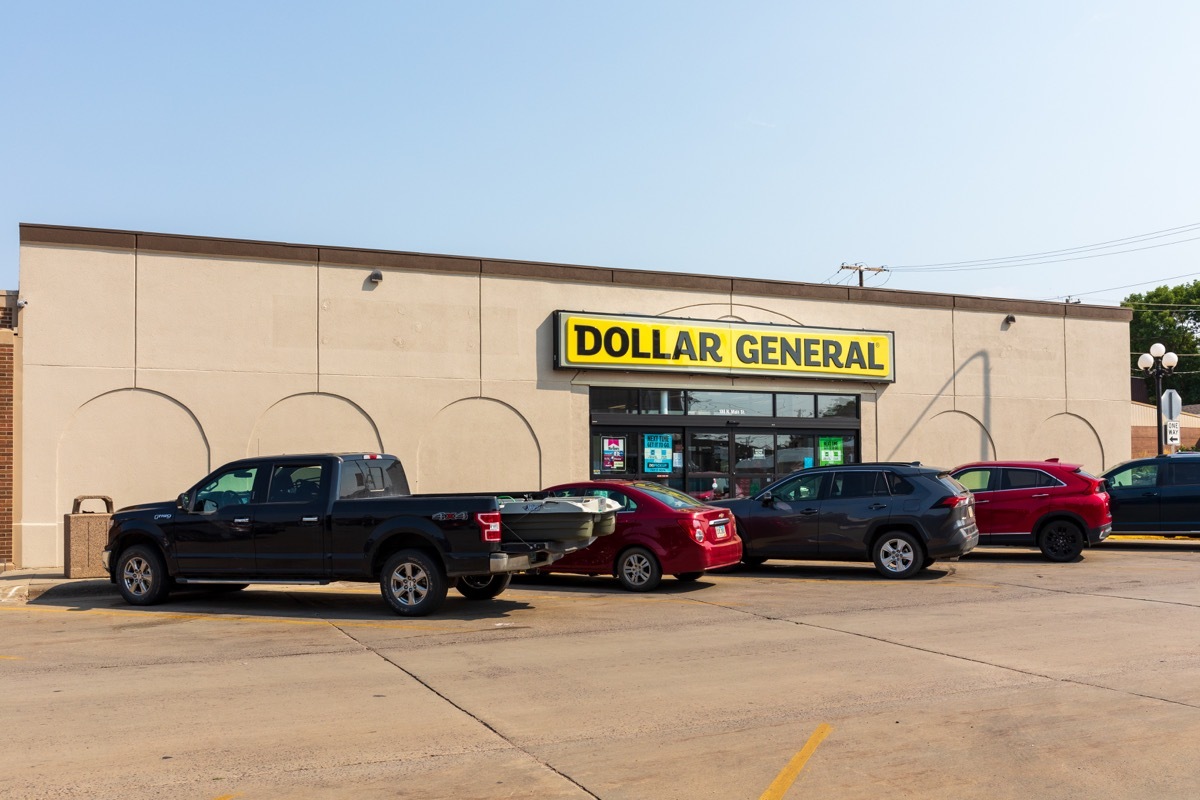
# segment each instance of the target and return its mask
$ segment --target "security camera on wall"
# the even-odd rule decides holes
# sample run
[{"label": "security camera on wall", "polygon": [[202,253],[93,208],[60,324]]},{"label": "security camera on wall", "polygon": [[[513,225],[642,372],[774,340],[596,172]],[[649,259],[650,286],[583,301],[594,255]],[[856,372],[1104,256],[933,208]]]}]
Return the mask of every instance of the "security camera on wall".
[{"label": "security camera on wall", "polygon": [[25,308],[28,304],[28,300],[22,298],[17,300],[16,304],[17,308]]}]

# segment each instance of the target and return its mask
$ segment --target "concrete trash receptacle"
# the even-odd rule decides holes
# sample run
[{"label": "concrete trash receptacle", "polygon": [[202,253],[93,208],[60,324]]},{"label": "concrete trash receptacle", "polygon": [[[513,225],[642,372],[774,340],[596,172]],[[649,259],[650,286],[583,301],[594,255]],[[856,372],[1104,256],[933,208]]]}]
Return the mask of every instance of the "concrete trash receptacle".
[{"label": "concrete trash receptacle", "polygon": [[[102,561],[102,552],[107,543],[109,527],[114,508],[112,499],[108,496],[87,495],[75,497],[72,512],[64,516],[65,552],[65,570],[67,578],[108,577]],[[81,504],[87,500],[102,500],[106,508],[105,513],[81,512]]]}]

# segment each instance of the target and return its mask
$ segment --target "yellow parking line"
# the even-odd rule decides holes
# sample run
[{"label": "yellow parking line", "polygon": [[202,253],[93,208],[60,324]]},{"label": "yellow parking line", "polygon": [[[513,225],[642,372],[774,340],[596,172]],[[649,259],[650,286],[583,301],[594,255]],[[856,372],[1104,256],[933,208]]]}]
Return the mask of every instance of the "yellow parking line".
[{"label": "yellow parking line", "polygon": [[832,727],[827,724],[822,723],[817,728],[805,745],[789,762],[758,800],[781,800],[799,775],[808,760],[820,744],[832,731]]},{"label": "yellow parking line", "polygon": [[16,656],[0,656],[0,660],[22,660],[22,657]]}]

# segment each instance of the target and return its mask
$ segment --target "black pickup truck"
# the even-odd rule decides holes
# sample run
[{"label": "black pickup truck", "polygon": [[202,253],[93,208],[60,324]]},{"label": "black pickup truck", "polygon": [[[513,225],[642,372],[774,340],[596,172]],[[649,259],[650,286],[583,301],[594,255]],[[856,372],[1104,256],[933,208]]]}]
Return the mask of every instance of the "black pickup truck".
[{"label": "black pickup truck", "polygon": [[384,600],[401,616],[424,616],[440,607],[451,580],[464,598],[481,600],[496,597],[508,587],[512,573],[544,566],[591,542],[574,532],[561,538],[549,533],[540,542],[504,535],[496,495],[410,495],[402,466],[394,456],[371,454],[323,454],[248,458],[226,464],[171,502],[129,506],[114,514],[103,559],[110,576],[127,602],[137,605],[161,603],[176,584],[212,584],[215,588],[240,589],[251,583],[324,584],[336,581],[379,582]]}]

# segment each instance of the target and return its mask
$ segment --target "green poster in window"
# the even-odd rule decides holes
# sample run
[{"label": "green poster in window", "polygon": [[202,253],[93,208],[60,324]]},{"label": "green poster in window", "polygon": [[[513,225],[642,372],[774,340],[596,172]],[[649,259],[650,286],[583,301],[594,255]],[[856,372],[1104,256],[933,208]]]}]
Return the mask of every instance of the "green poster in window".
[{"label": "green poster in window", "polygon": [[836,465],[840,465],[844,463],[844,454],[843,445],[844,441],[842,437],[819,437],[819,466]]}]

